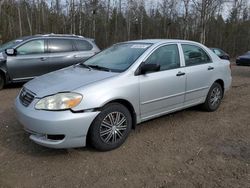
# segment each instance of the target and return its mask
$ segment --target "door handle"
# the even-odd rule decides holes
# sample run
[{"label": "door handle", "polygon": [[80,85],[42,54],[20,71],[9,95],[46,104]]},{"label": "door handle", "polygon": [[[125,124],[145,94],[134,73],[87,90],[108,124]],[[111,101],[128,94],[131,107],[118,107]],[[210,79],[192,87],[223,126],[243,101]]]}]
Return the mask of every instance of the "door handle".
[{"label": "door handle", "polygon": [[42,61],[44,61],[48,58],[44,57],[41,57],[40,60]]},{"label": "door handle", "polygon": [[215,68],[210,66],[209,65],[208,70],[213,70]]},{"label": "door handle", "polygon": [[183,72],[179,72],[175,75],[178,76],[182,76],[186,74]]}]

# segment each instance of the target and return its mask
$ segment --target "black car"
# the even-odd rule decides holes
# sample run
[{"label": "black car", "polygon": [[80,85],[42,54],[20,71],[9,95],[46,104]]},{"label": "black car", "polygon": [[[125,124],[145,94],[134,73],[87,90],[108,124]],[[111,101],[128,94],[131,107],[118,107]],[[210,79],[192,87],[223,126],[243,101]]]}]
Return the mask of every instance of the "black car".
[{"label": "black car", "polygon": [[229,54],[228,54],[222,50],[218,48],[210,48],[214,53],[222,59],[229,60],[230,60],[230,58]]},{"label": "black car", "polygon": [[240,56],[236,59],[236,64],[239,65],[248,65],[249,67],[250,63],[250,51],[248,51],[248,52]]},{"label": "black car", "polygon": [[32,36],[24,37],[11,41],[0,46],[0,89],[2,89],[6,84],[16,82],[20,82],[27,81],[37,76],[69,66],[80,62],[85,60],[94,55],[100,51],[96,45],[93,39],[86,38],[82,36],[74,35],[45,34],[47,35],[36,35]]}]

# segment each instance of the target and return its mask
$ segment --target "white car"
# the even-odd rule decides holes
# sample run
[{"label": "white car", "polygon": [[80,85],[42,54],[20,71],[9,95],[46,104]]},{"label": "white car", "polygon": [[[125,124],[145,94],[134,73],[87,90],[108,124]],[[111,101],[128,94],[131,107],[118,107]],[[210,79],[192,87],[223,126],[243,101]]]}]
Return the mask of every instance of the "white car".
[{"label": "white car", "polygon": [[62,148],[81,147],[86,145],[87,140],[98,150],[106,151],[119,147],[126,139],[131,129],[137,124],[169,113],[200,104],[208,111],[214,111],[218,108],[225,93],[231,86],[231,76],[230,61],[222,60],[204,45],[192,41],[176,40],[140,40],[120,43],[114,45],[82,63],[38,77],[24,85],[22,90],[16,99],[15,104],[19,121],[30,134],[30,139],[41,145],[54,148]]}]

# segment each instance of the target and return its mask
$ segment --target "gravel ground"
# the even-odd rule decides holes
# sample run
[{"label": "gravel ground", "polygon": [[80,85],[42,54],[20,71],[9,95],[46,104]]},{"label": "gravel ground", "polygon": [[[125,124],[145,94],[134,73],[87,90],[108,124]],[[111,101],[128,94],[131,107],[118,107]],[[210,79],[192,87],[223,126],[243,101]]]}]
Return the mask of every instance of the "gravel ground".
[{"label": "gravel ground", "polygon": [[28,136],[22,129],[15,116],[13,101],[22,85],[12,85],[0,92],[0,187],[109,187],[198,187],[223,187],[227,188],[250,187],[250,115],[249,111],[250,105],[250,67],[240,67],[232,66],[233,84],[231,89],[226,95],[221,106],[217,111],[212,113],[204,112],[196,107],[158,118],[139,125],[130,135],[122,147],[110,152],[98,152],[90,148],[84,148],[65,150],[59,150],[49,149],[35,144],[29,140]]}]

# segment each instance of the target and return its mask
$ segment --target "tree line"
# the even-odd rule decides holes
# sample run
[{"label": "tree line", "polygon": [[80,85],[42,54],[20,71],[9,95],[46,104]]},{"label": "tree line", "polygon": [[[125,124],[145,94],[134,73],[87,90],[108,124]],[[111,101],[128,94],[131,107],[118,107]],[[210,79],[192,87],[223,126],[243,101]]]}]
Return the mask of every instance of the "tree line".
[{"label": "tree line", "polygon": [[223,49],[228,52],[231,56],[236,56],[250,50],[250,8],[247,0],[161,0],[157,1],[151,0],[48,0],[0,0],[0,43],[1,43],[23,36],[38,34],[53,33],[62,33],[81,35],[95,39],[99,47],[104,48],[116,42],[138,39],[157,38],[186,39],[200,42],[210,47],[218,47]]}]

